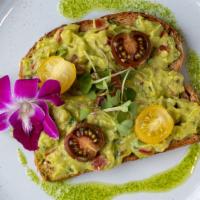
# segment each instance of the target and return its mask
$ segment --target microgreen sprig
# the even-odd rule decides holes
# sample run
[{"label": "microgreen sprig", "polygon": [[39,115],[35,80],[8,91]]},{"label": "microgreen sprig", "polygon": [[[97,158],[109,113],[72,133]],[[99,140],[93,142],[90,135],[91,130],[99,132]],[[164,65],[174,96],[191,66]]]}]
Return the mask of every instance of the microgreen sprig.
[{"label": "microgreen sprig", "polygon": [[123,98],[125,85],[127,78],[129,74],[132,69],[133,68],[129,68],[126,73],[123,80],[121,90],[121,102],[123,102]]},{"label": "microgreen sprig", "polygon": [[92,61],[86,51],[84,51],[84,53],[90,63],[95,74],[98,79],[98,76],[96,75],[98,75],[95,67]]},{"label": "microgreen sprig", "polygon": [[124,104],[114,107],[109,108],[102,110],[105,112],[112,112],[117,111],[128,112],[129,110],[129,106],[130,106],[132,102],[130,101],[125,102]]},{"label": "microgreen sprig", "polygon": [[131,68],[130,68],[123,70],[108,76],[102,77],[104,78],[98,79],[93,81],[93,84],[96,84],[111,78],[117,76],[121,74],[126,73],[126,72],[131,70]]}]

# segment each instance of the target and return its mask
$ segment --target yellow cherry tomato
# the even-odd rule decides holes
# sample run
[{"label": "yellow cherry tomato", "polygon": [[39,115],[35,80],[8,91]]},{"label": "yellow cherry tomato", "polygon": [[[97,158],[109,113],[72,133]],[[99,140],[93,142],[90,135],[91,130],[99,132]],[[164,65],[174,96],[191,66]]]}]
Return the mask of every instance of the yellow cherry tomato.
[{"label": "yellow cherry tomato", "polygon": [[149,144],[157,144],[161,142],[167,138],[171,133],[174,126],[174,122],[172,118],[165,108],[159,105],[152,105],[150,106],[149,106],[143,110],[141,112],[136,119],[135,124],[135,132],[137,137],[143,142]]},{"label": "yellow cherry tomato", "polygon": [[39,77],[42,83],[42,85],[45,81],[49,79],[53,79],[59,81],[61,86],[61,93],[63,93],[67,91],[72,85],[74,82],[76,78],[76,69],[74,64],[65,60],[65,59],[59,56],[51,56],[42,63],[38,69],[37,74]]}]

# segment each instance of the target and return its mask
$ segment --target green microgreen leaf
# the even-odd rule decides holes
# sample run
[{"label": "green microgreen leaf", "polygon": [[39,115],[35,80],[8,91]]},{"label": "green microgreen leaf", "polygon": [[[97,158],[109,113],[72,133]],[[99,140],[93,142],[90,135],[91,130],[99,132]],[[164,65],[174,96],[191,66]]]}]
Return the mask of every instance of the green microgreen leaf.
[{"label": "green microgreen leaf", "polygon": [[126,101],[131,100],[129,101],[134,101],[136,96],[136,92],[131,88],[125,88],[124,93],[124,98]]},{"label": "green microgreen leaf", "polygon": [[129,134],[130,134],[130,133],[132,130],[133,124],[133,120],[126,120],[121,123],[117,125],[117,129],[120,135],[121,136],[125,136]]},{"label": "green microgreen leaf", "polygon": [[129,106],[131,103],[131,101],[128,101],[126,102],[120,106],[119,106],[121,111],[124,112],[128,112]]},{"label": "green microgreen leaf", "polygon": [[115,96],[112,97],[112,102],[113,106],[115,106],[119,105],[120,101],[120,96],[121,94],[120,90],[116,90],[118,91],[116,92]]},{"label": "green microgreen leaf", "polygon": [[117,120],[119,124],[120,123],[123,121],[131,118],[131,114],[128,112],[124,113],[126,112],[120,112],[122,111],[118,112],[117,116]]},{"label": "green microgreen leaf", "polygon": [[90,112],[90,109],[86,107],[82,108],[80,110],[80,119],[81,121],[85,119],[86,119]]},{"label": "green microgreen leaf", "polygon": [[109,95],[108,94],[106,100],[103,104],[102,107],[103,109],[110,108],[113,106],[111,96]]},{"label": "green microgreen leaf", "polygon": [[129,111],[129,107],[131,103],[131,101],[128,101],[123,104],[122,105],[110,108],[104,109],[105,112],[112,112],[117,111],[128,112]]},{"label": "green microgreen leaf", "polygon": [[87,94],[90,90],[92,86],[92,79],[90,74],[89,73],[85,73],[87,74],[82,75],[78,80],[80,88],[80,90],[83,94]]},{"label": "green microgreen leaf", "polygon": [[97,96],[94,90],[91,90],[87,95],[87,97],[91,99],[91,100],[95,100]]},{"label": "green microgreen leaf", "polygon": [[105,108],[103,109],[107,108],[111,108],[111,107],[119,105],[120,101],[120,90],[118,90],[115,95],[116,96],[110,96],[108,93],[106,100],[102,106],[102,108]]},{"label": "green microgreen leaf", "polygon": [[106,80],[102,81],[96,84],[96,88],[103,90],[107,90],[108,88],[107,82],[105,81]]},{"label": "green microgreen leaf", "polygon": [[134,119],[136,117],[138,109],[138,105],[134,102],[132,102],[129,107],[129,112],[131,115],[132,119]]},{"label": "green microgreen leaf", "polygon": [[100,76],[100,77],[104,77],[111,76],[111,70],[109,68],[105,68],[107,69],[99,71],[98,72]]}]

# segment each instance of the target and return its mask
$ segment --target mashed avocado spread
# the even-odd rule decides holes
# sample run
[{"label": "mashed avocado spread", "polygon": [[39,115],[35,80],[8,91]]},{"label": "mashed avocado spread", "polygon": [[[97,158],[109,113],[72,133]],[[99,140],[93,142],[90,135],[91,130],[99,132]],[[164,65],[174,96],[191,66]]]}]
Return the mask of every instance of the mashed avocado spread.
[{"label": "mashed avocado spread", "polygon": [[[75,24],[67,25],[50,37],[46,37],[38,42],[31,57],[26,58],[22,60],[23,72],[26,78],[37,76],[37,69],[45,60],[51,56],[60,56],[76,64],[78,75],[77,80],[69,91],[62,96],[66,104],[60,107],[51,106],[51,113],[60,131],[60,141],[54,141],[45,134],[42,134],[39,143],[39,149],[35,155],[39,166],[43,174],[48,174],[49,180],[56,180],[88,171],[95,170],[95,165],[92,161],[85,162],[81,162],[71,157],[66,151],[64,145],[64,137],[71,132],[78,123],[83,121],[100,127],[105,135],[106,143],[100,153],[106,161],[102,169],[109,169],[122,163],[123,159],[128,155],[133,154],[140,158],[148,156],[158,152],[162,152],[167,149],[171,141],[176,140],[181,140],[187,137],[198,133],[200,126],[200,107],[197,103],[181,98],[183,91],[184,93],[183,76],[179,73],[169,69],[169,65],[179,58],[180,53],[176,46],[174,38],[167,34],[162,34],[163,28],[159,23],[150,21],[140,16],[131,26],[127,25],[120,25],[110,20],[107,29],[100,30],[95,26],[86,32],[79,31],[79,25]],[[147,34],[154,49],[153,55],[148,59],[146,63],[136,69],[128,69],[123,71],[121,66],[116,63],[113,57],[110,46],[108,43],[108,38],[121,32],[126,32],[128,33],[134,30],[139,31]],[[133,128],[137,115],[146,107],[154,104],[163,106],[173,118],[174,124],[172,134],[159,144],[148,144],[144,143],[138,139]],[[113,75],[122,71],[118,76],[122,83],[122,89],[116,91],[112,81]],[[97,97],[104,96],[104,101],[101,105],[97,105]],[[159,46],[167,46],[167,49],[160,49]],[[108,93],[114,91],[114,96]]]}]

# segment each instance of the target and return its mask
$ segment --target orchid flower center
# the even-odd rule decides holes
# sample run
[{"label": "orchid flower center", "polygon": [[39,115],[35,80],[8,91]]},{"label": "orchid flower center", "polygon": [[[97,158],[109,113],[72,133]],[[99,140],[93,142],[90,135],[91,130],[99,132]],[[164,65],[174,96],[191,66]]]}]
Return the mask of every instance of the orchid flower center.
[{"label": "orchid flower center", "polygon": [[26,114],[24,115],[28,114],[33,111],[33,109],[31,103],[27,102],[29,101],[23,101],[25,102],[21,102],[20,105],[20,113],[22,114]]},{"label": "orchid flower center", "polygon": [[19,114],[22,121],[22,125],[23,129],[25,132],[30,133],[32,129],[32,122],[31,124],[30,118],[34,115],[34,111],[33,107],[31,103],[27,101],[23,101],[19,103]]}]

